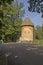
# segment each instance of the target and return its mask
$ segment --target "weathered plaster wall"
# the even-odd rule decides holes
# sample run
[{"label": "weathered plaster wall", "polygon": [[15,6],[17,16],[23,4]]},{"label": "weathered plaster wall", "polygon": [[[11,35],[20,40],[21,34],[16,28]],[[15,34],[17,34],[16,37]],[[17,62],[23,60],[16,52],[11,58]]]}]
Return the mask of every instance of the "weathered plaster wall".
[{"label": "weathered plaster wall", "polygon": [[22,41],[27,41],[25,40],[29,41],[33,41],[33,27],[31,26],[23,26],[21,32],[21,37]]}]

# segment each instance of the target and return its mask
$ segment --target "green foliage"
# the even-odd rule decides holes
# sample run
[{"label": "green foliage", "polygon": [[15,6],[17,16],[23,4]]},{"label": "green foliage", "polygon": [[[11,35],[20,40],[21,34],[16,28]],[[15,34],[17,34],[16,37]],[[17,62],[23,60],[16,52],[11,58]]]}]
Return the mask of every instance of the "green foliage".
[{"label": "green foliage", "polygon": [[40,40],[36,39],[34,40],[34,44],[38,45],[43,46],[43,39]]},{"label": "green foliage", "polygon": [[23,8],[24,4],[22,3],[20,3],[19,8]]},{"label": "green foliage", "polygon": [[42,40],[43,38],[43,23],[42,25]]},{"label": "green foliage", "polygon": [[11,2],[15,0],[0,0],[0,5],[3,4],[7,3],[9,4],[13,3]]},{"label": "green foliage", "polygon": [[[21,31],[20,27],[22,20],[21,18],[23,15],[21,16],[22,13],[23,12],[24,15],[24,10],[22,10],[22,12],[21,12],[21,9],[23,7],[23,3],[20,3],[19,5],[17,0],[14,1],[14,3],[12,2],[12,0],[3,0],[1,1],[1,5],[0,5],[0,24],[1,26],[0,26],[0,38],[2,38],[5,41],[11,40],[11,41],[14,40],[14,41],[17,41],[17,39],[19,39],[20,36],[20,31]],[[21,15],[20,12],[21,12]],[[2,4],[2,3],[4,3]],[[13,4],[12,4],[13,3]]]},{"label": "green foliage", "polygon": [[42,26],[36,26],[35,31],[35,39],[39,39],[38,40],[42,39]]},{"label": "green foliage", "polygon": [[42,18],[43,16],[43,0],[28,0],[29,6],[28,5],[28,10],[34,12],[42,13]]},{"label": "green foliage", "polygon": [[34,30],[34,43],[38,45],[41,45],[42,47],[43,43],[43,25],[41,26],[36,26]]}]

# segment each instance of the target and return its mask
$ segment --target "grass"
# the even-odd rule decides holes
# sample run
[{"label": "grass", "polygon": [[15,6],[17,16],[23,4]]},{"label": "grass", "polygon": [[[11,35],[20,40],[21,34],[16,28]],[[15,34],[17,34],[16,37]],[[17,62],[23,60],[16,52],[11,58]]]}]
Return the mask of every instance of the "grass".
[{"label": "grass", "polygon": [[37,40],[34,40],[34,44],[38,45],[43,46],[43,39],[39,40],[35,39]]}]

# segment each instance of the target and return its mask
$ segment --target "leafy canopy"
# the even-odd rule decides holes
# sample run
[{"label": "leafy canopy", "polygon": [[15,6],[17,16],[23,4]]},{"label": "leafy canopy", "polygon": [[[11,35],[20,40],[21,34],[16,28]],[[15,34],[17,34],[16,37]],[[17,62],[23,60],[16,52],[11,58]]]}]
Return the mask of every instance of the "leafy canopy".
[{"label": "leafy canopy", "polygon": [[43,0],[28,0],[29,6],[28,5],[28,10],[34,12],[42,13],[42,18],[43,16]]}]

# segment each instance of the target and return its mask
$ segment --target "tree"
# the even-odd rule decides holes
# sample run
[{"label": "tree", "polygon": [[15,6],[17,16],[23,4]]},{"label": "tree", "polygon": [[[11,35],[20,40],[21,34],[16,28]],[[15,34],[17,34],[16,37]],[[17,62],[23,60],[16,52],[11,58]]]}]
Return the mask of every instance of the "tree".
[{"label": "tree", "polygon": [[[2,37],[3,40],[5,38],[7,39],[7,38],[9,39],[12,38],[13,34],[15,35],[15,32],[18,34],[19,31],[21,30],[19,28],[20,28],[21,22],[22,22],[21,18],[23,15],[24,14],[24,10],[21,10],[21,8],[23,7],[23,3],[18,4],[18,1],[17,0],[14,1],[14,3],[10,0],[11,2],[7,2],[7,0],[3,0],[1,1],[1,5],[0,5],[0,14],[1,14],[0,19],[2,25],[1,25],[0,31],[2,32],[0,34],[2,35],[0,37]],[[17,25],[15,24],[15,21],[17,22]],[[16,39],[18,39],[16,35]],[[15,30],[18,30],[18,31],[15,31]],[[20,12],[22,12],[20,13]],[[8,0],[9,1],[9,0]],[[12,4],[13,3],[13,4]],[[19,25],[18,25],[19,24]],[[19,26],[19,27],[18,27]],[[19,29],[19,30],[18,29]],[[10,37],[11,36],[11,37]],[[14,36],[15,37],[15,36]],[[19,36],[18,36],[19,37]]]},{"label": "tree", "polygon": [[43,23],[42,25],[42,40],[43,38]]},{"label": "tree", "polygon": [[28,0],[29,6],[28,5],[28,10],[34,12],[42,13],[42,18],[43,16],[43,0]]},{"label": "tree", "polygon": [[41,40],[42,38],[42,26],[36,26],[35,29],[35,39]]},{"label": "tree", "polygon": [[21,18],[17,18],[14,23],[14,29],[15,27],[14,31],[15,31],[13,34],[13,41],[15,41],[19,40],[19,39],[21,35],[21,27],[22,19]]},{"label": "tree", "polygon": [[1,22],[0,26],[1,24],[0,29],[0,37],[3,38],[3,36],[5,33],[5,27],[6,29],[5,25],[6,25],[4,21],[5,18],[7,13],[5,12],[9,11],[7,9],[7,2],[9,6],[10,5],[12,1],[13,0],[0,0],[0,24]]}]

